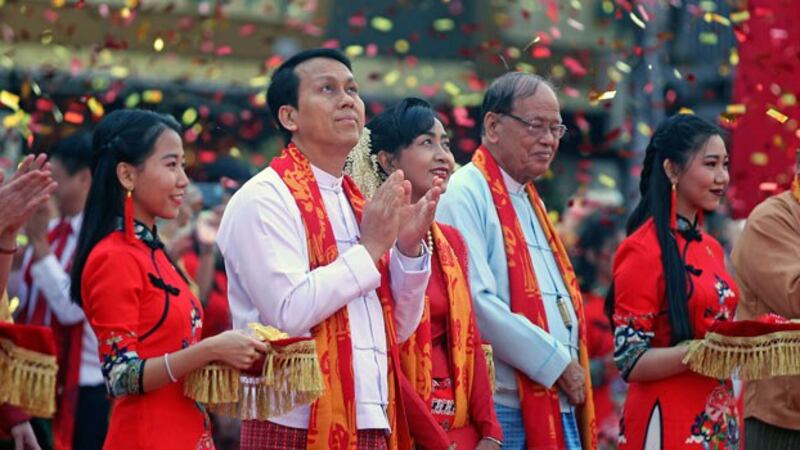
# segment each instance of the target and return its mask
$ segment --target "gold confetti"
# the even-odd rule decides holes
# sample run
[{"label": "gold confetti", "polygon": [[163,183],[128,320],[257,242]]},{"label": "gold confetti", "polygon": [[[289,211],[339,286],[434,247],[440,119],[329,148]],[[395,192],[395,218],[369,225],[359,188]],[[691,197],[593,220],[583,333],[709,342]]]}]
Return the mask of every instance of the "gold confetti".
[{"label": "gold confetti", "polygon": [[598,182],[604,186],[605,186],[612,189],[616,187],[616,180],[612,177],[606,174],[602,173],[601,172],[598,176]]},{"label": "gold confetti", "polygon": [[193,123],[194,123],[198,116],[198,111],[194,108],[188,108],[188,109],[184,111],[181,118],[184,125],[187,126]]},{"label": "gold confetti", "polygon": [[784,106],[792,106],[796,105],[797,101],[796,96],[792,93],[784,93],[780,98],[780,104]]},{"label": "gold confetti", "polygon": [[630,19],[638,26],[642,29],[645,29],[646,27],[645,23],[637,16],[632,12],[630,12],[629,15]]},{"label": "gold confetti", "polygon": [[87,105],[92,113],[96,117],[102,117],[104,114],[104,108],[102,104],[94,97],[90,97],[87,102]]},{"label": "gold confetti", "polygon": [[718,37],[716,33],[712,32],[702,32],[699,36],[699,40],[701,44],[708,45],[716,45],[718,42]]},{"label": "gold confetti", "polygon": [[371,23],[372,27],[378,31],[387,32],[391,31],[393,27],[393,24],[391,20],[385,17],[380,16],[376,16],[372,18]]},{"label": "gold confetti", "polygon": [[265,75],[264,76],[260,76],[254,77],[249,80],[249,84],[250,86],[255,88],[262,87],[266,87],[270,81],[270,77]]},{"label": "gold confetti", "polygon": [[395,42],[394,47],[397,52],[402,54],[406,53],[410,50],[410,46],[409,42],[405,39],[400,39]]},{"label": "gold confetti", "polygon": [[459,87],[453,83],[449,81],[446,81],[443,86],[443,88],[448,94],[452,96],[456,96],[460,94],[461,91]]},{"label": "gold confetti", "polygon": [[743,104],[731,104],[726,106],[726,113],[729,114],[744,114],[746,111],[746,106]]},{"label": "gold confetti", "polygon": [[762,152],[755,152],[751,154],[750,161],[753,164],[757,166],[762,166],[762,167],[767,165],[769,160],[768,155]]},{"label": "gold confetti", "polygon": [[776,109],[775,108],[771,108],[765,113],[769,116],[777,121],[782,124],[786,122],[788,120],[788,116],[785,115]]},{"label": "gold confetti", "polygon": [[453,20],[449,18],[439,18],[434,21],[433,26],[436,31],[441,32],[451,31],[454,29],[455,25]]},{"label": "gold confetti", "polygon": [[731,14],[730,17],[731,21],[735,23],[740,23],[742,22],[750,19],[750,14],[748,10],[744,10],[742,11],[736,12]]},{"label": "gold confetti", "polygon": [[384,83],[389,86],[393,85],[399,80],[400,74],[397,70],[392,70],[384,76]]},{"label": "gold confetti", "polygon": [[364,47],[360,45],[350,45],[345,48],[345,52],[348,57],[350,58],[354,58],[363,55],[364,51]]},{"label": "gold confetti", "polygon": [[163,99],[163,92],[160,90],[156,90],[153,89],[149,90],[145,90],[142,95],[143,100],[148,103],[160,103]]},{"label": "gold confetti", "polygon": [[3,89],[0,93],[0,103],[9,108],[15,111],[19,110],[19,100],[20,100],[19,96]]},{"label": "gold confetti", "polygon": [[597,101],[601,101],[614,99],[616,95],[617,91],[616,90],[612,90],[610,91],[606,91],[601,94],[597,99]]},{"label": "gold confetti", "polygon": [[678,114],[682,114],[693,115],[694,113],[695,112],[691,109],[686,107],[681,107],[678,112]]}]

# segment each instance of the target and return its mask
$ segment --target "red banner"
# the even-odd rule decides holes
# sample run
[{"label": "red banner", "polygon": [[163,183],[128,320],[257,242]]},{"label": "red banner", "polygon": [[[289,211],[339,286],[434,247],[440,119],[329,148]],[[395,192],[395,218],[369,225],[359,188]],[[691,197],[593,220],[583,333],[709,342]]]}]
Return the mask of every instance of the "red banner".
[{"label": "red banner", "polygon": [[733,104],[728,107],[728,114],[733,117],[731,159],[731,189],[729,193],[733,216],[737,218],[746,217],[755,206],[768,196],[788,188],[792,178],[795,154],[800,145],[800,29],[800,7],[795,0],[749,0],[747,12],[732,13],[739,49],[739,60],[734,87]]}]

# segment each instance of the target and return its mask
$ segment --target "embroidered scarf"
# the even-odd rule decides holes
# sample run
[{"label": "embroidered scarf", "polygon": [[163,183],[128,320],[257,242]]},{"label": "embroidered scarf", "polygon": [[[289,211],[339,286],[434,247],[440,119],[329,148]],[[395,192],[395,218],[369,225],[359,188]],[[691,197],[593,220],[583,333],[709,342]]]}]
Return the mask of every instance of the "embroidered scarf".
[{"label": "embroidered scarf", "polygon": [[[311,330],[315,341],[325,387],[323,395],[311,405],[307,444],[308,449],[356,450],[357,441],[355,382],[351,338],[347,308],[343,307],[334,314]],[[331,263],[339,256],[334,234],[323,203],[322,196],[308,160],[292,143],[270,164],[284,182],[295,199],[305,226],[311,270]],[[392,308],[393,303],[388,277],[383,277],[378,293],[383,311],[389,354],[388,374],[389,394],[388,417],[392,433],[390,437],[390,449],[398,449],[398,435],[407,432],[402,405],[396,393],[398,384],[395,368],[400,366]],[[365,200],[351,178],[344,176],[343,188],[358,222],[360,222]]]},{"label": "embroidered scarf", "polygon": [[[434,222],[432,229],[434,244],[434,256],[438,258],[443,271],[449,307],[448,340],[452,378],[455,395],[455,416],[452,428],[465,427],[469,422],[469,398],[472,391],[475,351],[474,346],[476,325],[473,320],[471,298],[464,269],[459,263],[454,250],[438,225]],[[400,353],[403,370],[421,398],[430,406],[432,401],[432,343],[430,313],[430,300],[426,292],[425,306],[422,318],[414,334],[402,345]]]},{"label": "embroidered scarf", "polygon": [[[508,268],[511,310],[528,318],[536,326],[548,331],[546,314],[537,280],[522,229],[497,163],[488,150],[482,146],[473,154],[472,162],[480,171],[488,183],[503,232]],[[586,372],[586,401],[578,410],[583,448],[587,450],[597,449],[597,437],[591,386],[585,324],[582,301],[577,280],[564,247],[546,213],[537,192],[531,182],[525,187],[532,206],[554,253],[555,259],[571,299],[579,324],[579,360]],[[554,386],[548,389],[531,380],[518,371],[517,380],[528,450],[555,450],[565,448],[558,389]]]}]

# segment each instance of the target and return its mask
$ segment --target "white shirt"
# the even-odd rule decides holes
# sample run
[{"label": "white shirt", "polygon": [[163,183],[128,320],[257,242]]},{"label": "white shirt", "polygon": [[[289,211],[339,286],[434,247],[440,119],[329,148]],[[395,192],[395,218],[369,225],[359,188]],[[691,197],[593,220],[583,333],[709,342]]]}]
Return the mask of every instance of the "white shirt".
[{"label": "white shirt", "polygon": [[[578,358],[578,320],[568,291],[561,275],[553,252],[547,240],[542,224],[540,223],[523,184],[522,185],[501,169],[501,172],[525,236],[527,245],[545,310],[548,328],[547,332],[538,328],[543,333],[549,333],[556,341],[556,351],[562,355],[559,359],[568,361]],[[557,305],[557,297],[563,298],[572,325],[571,330],[567,328]],[[562,392],[560,398],[562,411],[569,411],[573,409]]]},{"label": "white shirt", "polygon": [[[71,266],[83,217],[82,213],[71,218],[70,223],[72,230],[59,260],[53,252],[31,265],[31,273],[32,283],[29,287],[24,278],[24,271],[31,263],[34,249],[28,248],[23,256],[22,270],[12,273],[9,279],[9,296],[17,296],[20,300],[20,307],[25,307],[28,300],[32,304],[26,309],[27,317],[16,319],[23,323],[28,323],[31,319],[41,293],[48,305],[44,320],[45,325],[50,325],[54,314],[59,323],[66,326],[73,325],[83,322],[83,328],[79,382],[79,386],[95,386],[104,384],[98,353],[98,341],[80,306],[72,301],[70,294],[70,276],[67,269]],[[55,219],[49,223],[48,230],[52,230],[61,220]],[[51,252],[55,250],[56,241],[50,245]]]},{"label": "white shirt", "polygon": [[[217,239],[217,243],[225,259],[229,285],[228,296],[234,328],[246,329],[249,322],[259,322],[276,327],[292,336],[310,336],[309,330],[346,305],[349,317],[355,379],[357,425],[359,429],[390,429],[385,410],[388,400],[387,346],[381,306],[375,290],[380,284],[380,274],[366,249],[359,244],[360,230],[339,178],[312,166],[336,240],[339,257],[329,265],[310,270],[306,232],[296,201],[277,173],[271,167],[263,170],[244,185],[232,198],[223,216]],[[422,315],[425,291],[430,273],[430,262],[427,248],[421,258],[406,258],[393,248],[390,253],[391,288],[395,302],[394,312],[398,340],[403,343],[414,331]],[[309,422],[309,406],[302,406],[270,421],[286,426],[307,429]]]}]

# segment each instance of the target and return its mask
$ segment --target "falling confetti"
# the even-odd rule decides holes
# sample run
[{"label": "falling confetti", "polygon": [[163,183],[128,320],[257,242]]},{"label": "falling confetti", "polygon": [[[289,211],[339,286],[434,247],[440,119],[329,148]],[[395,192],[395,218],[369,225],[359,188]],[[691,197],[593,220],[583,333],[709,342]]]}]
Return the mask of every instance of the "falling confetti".
[{"label": "falling confetti", "polygon": [[788,116],[785,115],[776,109],[774,108],[769,108],[766,113],[767,115],[782,124],[786,122],[788,120]]}]

